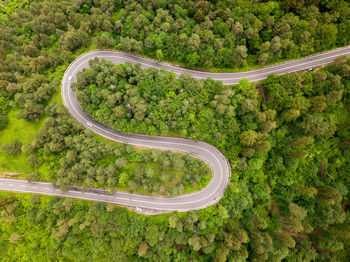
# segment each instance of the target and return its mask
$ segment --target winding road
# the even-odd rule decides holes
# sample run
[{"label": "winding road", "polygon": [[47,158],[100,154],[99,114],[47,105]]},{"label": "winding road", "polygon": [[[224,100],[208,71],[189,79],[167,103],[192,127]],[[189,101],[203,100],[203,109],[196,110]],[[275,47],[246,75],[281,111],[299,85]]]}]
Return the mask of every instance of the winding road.
[{"label": "winding road", "polygon": [[0,190],[34,193],[67,197],[113,203],[131,207],[135,207],[158,212],[179,211],[183,212],[197,209],[201,209],[214,204],[220,200],[230,180],[230,167],[227,159],[220,151],[207,143],[172,137],[148,136],[136,134],[132,135],[127,135],[103,125],[93,120],[91,116],[83,112],[76,98],[75,92],[69,87],[76,79],[77,73],[89,67],[88,61],[96,57],[109,60],[116,64],[128,62],[141,64],[141,68],[153,67],[158,69],[162,67],[166,70],[173,71],[177,77],[186,72],[190,74],[197,79],[211,78],[221,81],[226,85],[238,84],[242,78],[247,78],[252,82],[262,80],[271,74],[280,75],[305,70],[333,62],[335,58],[344,55],[350,55],[350,46],[341,48],[307,57],[251,71],[232,73],[217,73],[192,70],[159,62],[130,54],[117,51],[99,50],[88,52],[80,56],[71,63],[63,76],[61,88],[63,103],[68,109],[72,117],[97,134],[114,141],[139,146],[164,150],[171,150],[190,154],[205,161],[212,168],[212,177],[208,185],[200,191],[175,197],[154,197],[123,192],[118,192],[111,195],[106,194],[105,191],[96,189],[86,190],[75,188],[65,192],[53,187],[50,183],[43,183],[39,182],[31,183],[22,180],[0,179]]}]

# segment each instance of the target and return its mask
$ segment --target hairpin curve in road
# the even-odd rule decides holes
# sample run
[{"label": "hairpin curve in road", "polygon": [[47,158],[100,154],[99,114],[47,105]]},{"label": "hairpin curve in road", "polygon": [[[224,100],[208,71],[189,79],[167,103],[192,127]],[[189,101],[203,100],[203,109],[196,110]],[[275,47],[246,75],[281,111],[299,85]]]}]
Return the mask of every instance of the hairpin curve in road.
[{"label": "hairpin curve in road", "polygon": [[36,193],[112,203],[133,207],[137,210],[155,210],[160,212],[177,211],[183,212],[205,208],[218,202],[222,197],[226,188],[230,181],[230,166],[226,157],[217,149],[207,143],[180,138],[159,136],[149,136],[137,134],[127,135],[103,125],[93,120],[91,116],[83,112],[76,98],[75,92],[71,89],[71,85],[76,79],[77,73],[90,66],[88,61],[96,57],[105,59],[117,64],[129,62],[140,64],[141,68],[162,68],[174,72],[177,77],[186,72],[196,79],[210,78],[220,81],[226,85],[238,84],[241,79],[246,78],[253,82],[262,80],[271,74],[280,75],[305,70],[333,62],[335,58],[344,55],[350,55],[350,46],[340,48],[310,56],[304,58],[245,72],[229,73],[217,73],[194,70],[159,62],[146,58],[123,52],[110,50],[95,50],[84,54],[76,58],[68,67],[62,79],[61,91],[64,104],[74,118],[95,133],[115,142],[127,143],[133,145],[163,150],[171,150],[190,154],[205,161],[212,168],[212,178],[206,187],[199,191],[175,197],[155,197],[124,192],[119,192],[109,195],[102,191],[86,191],[76,188],[64,192],[54,187],[49,183],[36,182],[32,183],[22,180],[0,179],[0,190]]}]

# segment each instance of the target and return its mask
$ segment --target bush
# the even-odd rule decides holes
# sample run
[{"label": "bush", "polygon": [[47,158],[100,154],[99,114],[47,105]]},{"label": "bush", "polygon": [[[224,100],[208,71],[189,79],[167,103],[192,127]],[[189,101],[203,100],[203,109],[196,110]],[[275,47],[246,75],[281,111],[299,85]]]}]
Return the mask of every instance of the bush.
[{"label": "bush", "polygon": [[6,154],[11,155],[15,155],[21,153],[21,151],[22,143],[18,140],[16,140],[11,143],[7,143],[2,146],[2,149]]}]

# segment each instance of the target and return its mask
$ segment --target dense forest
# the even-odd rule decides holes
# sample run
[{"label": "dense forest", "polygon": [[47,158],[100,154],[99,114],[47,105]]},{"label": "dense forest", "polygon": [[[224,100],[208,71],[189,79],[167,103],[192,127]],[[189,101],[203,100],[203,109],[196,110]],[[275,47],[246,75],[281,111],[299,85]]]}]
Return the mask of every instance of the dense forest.
[{"label": "dense forest", "polygon": [[[330,66],[312,72],[270,77],[260,83],[252,84],[243,79],[238,86],[228,87],[209,79],[198,81],[185,74],[178,79],[171,73],[152,69],[142,70],[136,65],[113,65],[105,61],[93,61],[91,68],[78,75],[78,97],[85,110],[99,121],[123,131],[150,134],[174,135],[208,142],[220,149],[231,162],[231,182],[219,204],[197,211],[149,216],[143,216],[113,205],[26,194],[0,193],[0,261],[145,261],[345,261],[349,261],[350,231],[349,203],[350,127],[350,59],[343,56]],[[105,187],[110,192],[120,189],[156,195],[172,196],[204,187],[211,174],[203,162],[177,153],[138,149],[127,145],[111,143],[92,134],[69,116],[58,95],[63,72],[74,58],[88,50],[98,48],[117,49],[189,66],[220,70],[233,70],[268,64],[350,44],[350,3],[344,0],[220,1],[163,0],[123,1],[111,0],[47,1],[28,1],[10,0],[0,4],[0,165],[10,166],[15,173],[25,165],[26,179],[51,181],[65,190],[72,185]],[[28,138],[17,137],[18,133],[12,132],[23,119]],[[23,157],[22,167],[10,165]]]},{"label": "dense forest", "polygon": [[[350,43],[350,9],[349,2],[344,0],[284,1],[177,1],[158,0],[154,1],[106,1],[102,0],[70,1],[30,1],[22,1],[12,0],[0,5],[0,95],[1,101],[13,98],[13,104],[21,108],[21,116],[27,119],[36,120],[43,116],[45,105],[59,85],[63,70],[74,57],[88,48],[113,48],[153,57],[157,59],[180,62],[188,66],[200,66],[210,68],[234,68],[243,66],[269,63],[307,55]],[[0,129],[6,125],[6,103],[1,103],[0,114]]]},{"label": "dense forest", "polygon": [[[141,216],[111,205],[64,199],[5,193],[1,193],[1,252],[16,261],[30,256],[34,258],[45,255],[51,260],[66,259],[84,261],[88,259],[120,261],[150,260],[155,261],[282,261],[348,261],[350,238],[348,188],[349,183],[348,170],[350,158],[350,98],[350,57],[341,57],[332,65],[312,72],[270,77],[260,83],[252,84],[244,80],[236,87],[223,87],[221,83],[210,80],[195,80],[186,75],[178,80],[174,79],[163,85],[163,91],[153,96],[160,101],[144,110],[144,118],[161,108],[163,99],[171,104],[182,97],[189,99],[201,94],[202,99],[192,109],[195,116],[203,109],[219,122],[226,124],[223,134],[230,133],[223,144],[201,132],[199,123],[188,123],[189,137],[198,128],[197,138],[209,141],[227,154],[231,163],[233,180],[219,204],[199,211],[152,216]],[[151,81],[155,87],[161,81],[174,77],[172,73],[150,70],[140,70],[137,66],[125,65],[113,65],[104,61],[95,61],[93,67],[80,74],[76,88],[89,99],[89,92],[94,92],[97,99],[92,104],[114,114],[114,110],[106,105],[108,99],[99,96],[107,91],[115,93],[134,89],[136,99],[146,99],[139,90]],[[133,106],[126,106],[129,96],[121,95],[120,105],[125,111],[125,121],[134,122],[136,132],[146,119],[134,119]],[[105,78],[97,76],[113,69],[121,74],[116,77]],[[54,105],[49,107],[50,117],[57,120],[61,117]],[[99,88],[89,82],[87,77],[102,79]],[[235,125],[227,126],[227,119],[235,119]],[[169,130],[176,134],[179,130],[170,126]],[[181,120],[185,115],[173,113]],[[219,108],[221,104],[225,106],[224,114]],[[224,145],[235,144],[235,150]],[[112,89],[109,81],[117,81]],[[232,115],[225,115],[232,106]],[[150,130],[142,129],[145,133],[153,131],[150,124]],[[129,73],[123,75],[123,67]],[[214,94],[213,85],[218,89]],[[28,227],[34,229],[28,232]]]},{"label": "dense forest", "polygon": [[[141,70],[138,65],[125,64],[115,65],[106,61],[97,59],[90,61],[91,67],[78,74],[78,80],[75,86],[78,98],[84,110],[100,122],[126,132],[156,135],[176,135],[206,141],[221,149],[230,161],[235,182],[225,195],[222,203],[229,216],[246,218],[264,213],[266,218],[279,220],[277,243],[288,238],[293,247],[302,247],[301,242],[307,239],[312,241],[323,238],[314,234],[328,235],[334,240],[327,240],[327,248],[321,248],[318,244],[312,243],[316,251],[339,255],[338,259],[346,261],[346,251],[349,239],[340,239],[337,233],[328,231],[333,223],[346,232],[348,220],[346,216],[349,180],[348,169],[350,162],[350,95],[350,57],[341,57],[332,65],[313,72],[291,74],[277,77],[272,75],[260,83],[252,84],[243,79],[238,86],[224,87],[220,82],[209,79],[198,81],[185,74],[176,80],[174,73],[152,69]],[[264,253],[259,259],[268,258],[268,254]],[[310,210],[309,201],[315,201]],[[251,204],[252,210],[245,210]],[[283,211],[290,216],[283,217]],[[262,243],[269,241],[262,238]]]}]

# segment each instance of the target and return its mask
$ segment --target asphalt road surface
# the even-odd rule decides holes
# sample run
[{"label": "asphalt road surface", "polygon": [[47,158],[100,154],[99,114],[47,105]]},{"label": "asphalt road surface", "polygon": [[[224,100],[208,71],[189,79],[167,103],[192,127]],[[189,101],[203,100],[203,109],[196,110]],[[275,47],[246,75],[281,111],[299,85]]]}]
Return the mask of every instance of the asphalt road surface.
[{"label": "asphalt road surface", "polygon": [[132,135],[126,135],[103,125],[93,120],[91,116],[83,112],[76,98],[75,93],[70,87],[71,83],[76,81],[76,74],[89,66],[88,61],[96,57],[109,60],[116,64],[128,62],[141,64],[141,68],[153,67],[158,69],[162,67],[166,70],[172,71],[178,76],[185,72],[190,74],[197,79],[211,78],[221,81],[226,85],[237,84],[243,78],[247,78],[252,82],[262,80],[271,74],[280,75],[305,70],[333,62],[335,58],[344,55],[350,55],[350,46],[348,46],[327,52],[251,71],[232,73],[216,73],[192,70],[170,65],[166,63],[162,63],[149,59],[117,51],[97,50],[85,53],[71,63],[63,76],[61,90],[64,104],[75,119],[97,134],[114,141],[139,146],[164,150],[171,150],[190,154],[205,161],[212,168],[212,177],[208,185],[200,191],[175,197],[156,197],[120,192],[110,195],[106,194],[105,191],[96,189],[84,190],[77,188],[64,192],[54,187],[49,183],[31,183],[21,180],[0,179],[0,190],[34,193],[67,197],[120,204],[125,206],[142,208],[146,210],[165,211],[187,211],[204,208],[214,204],[220,200],[230,180],[230,167],[227,159],[220,151],[207,143],[172,137],[148,136],[136,134]]}]

